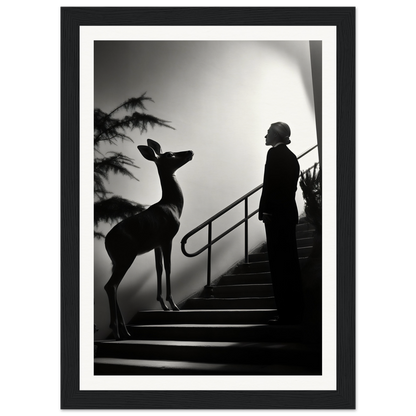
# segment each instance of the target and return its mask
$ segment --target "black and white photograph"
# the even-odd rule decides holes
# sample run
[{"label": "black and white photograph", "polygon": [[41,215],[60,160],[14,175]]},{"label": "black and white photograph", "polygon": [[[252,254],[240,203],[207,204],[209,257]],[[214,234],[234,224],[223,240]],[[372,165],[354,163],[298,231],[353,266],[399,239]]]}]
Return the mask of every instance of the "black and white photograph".
[{"label": "black and white photograph", "polygon": [[[214,33],[208,25],[136,26],[86,26],[80,28],[80,377],[81,389],[149,392],[155,389],[196,391],[289,391],[337,390],[337,378],[343,375],[337,368],[337,322],[347,311],[337,297],[337,286],[350,285],[352,281],[337,271],[337,143],[342,136],[337,125],[337,93],[342,76],[337,76],[337,62],[342,54],[337,49],[337,31],[332,26],[217,26]],[[172,8],[158,13],[171,16]],[[353,19],[353,9],[344,10]]]},{"label": "black and white photograph", "polygon": [[[94,46],[94,271],[95,375],[322,375],[321,320],[322,226],[320,148],[322,93],[322,41],[95,41]],[[274,276],[270,269],[275,259],[277,268]]]}]

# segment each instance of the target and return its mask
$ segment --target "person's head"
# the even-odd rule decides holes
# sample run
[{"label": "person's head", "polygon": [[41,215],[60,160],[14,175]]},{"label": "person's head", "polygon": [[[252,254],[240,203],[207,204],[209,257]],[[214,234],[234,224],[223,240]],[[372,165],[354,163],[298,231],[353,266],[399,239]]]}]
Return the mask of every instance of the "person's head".
[{"label": "person's head", "polygon": [[287,124],[283,122],[277,122],[272,124],[269,128],[265,137],[266,139],[266,145],[274,146],[278,143],[288,144],[291,142],[289,138],[291,134],[291,130]]}]

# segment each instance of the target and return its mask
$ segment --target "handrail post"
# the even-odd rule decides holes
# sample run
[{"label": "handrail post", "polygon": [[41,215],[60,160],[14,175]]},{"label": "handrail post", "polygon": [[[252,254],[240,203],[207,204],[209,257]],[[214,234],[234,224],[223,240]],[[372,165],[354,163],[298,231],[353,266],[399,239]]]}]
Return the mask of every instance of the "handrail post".
[{"label": "handrail post", "polygon": [[245,263],[248,263],[248,214],[248,198],[249,197],[245,198]]},{"label": "handrail post", "polygon": [[212,223],[211,221],[208,225],[208,250],[207,257],[208,255],[207,264],[207,286],[210,286],[211,282],[211,251],[212,231]]}]

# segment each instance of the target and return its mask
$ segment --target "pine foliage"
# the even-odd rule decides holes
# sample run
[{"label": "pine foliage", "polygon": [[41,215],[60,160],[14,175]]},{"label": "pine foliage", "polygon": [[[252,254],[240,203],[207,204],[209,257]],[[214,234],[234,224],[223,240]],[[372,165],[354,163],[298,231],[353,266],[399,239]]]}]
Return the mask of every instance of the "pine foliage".
[{"label": "pine foliage", "polygon": [[[120,174],[129,178],[138,180],[129,168],[139,168],[134,164],[134,160],[120,152],[111,151],[103,155],[99,149],[101,144],[117,145],[121,141],[133,141],[128,134],[134,129],[138,129],[141,134],[147,131],[149,127],[161,126],[173,129],[167,120],[163,120],[146,113],[145,101],[154,101],[144,93],[139,97],[130,98],[107,114],[99,108],[94,109],[94,148],[95,152],[94,165],[94,195],[96,200],[94,204],[94,223],[96,227],[101,222],[114,223],[144,210],[143,205],[124,199],[119,196],[112,196],[108,199],[109,192],[106,186],[110,174]],[[102,233],[94,231],[96,238],[104,237]]]},{"label": "pine foliage", "polygon": [[[98,201],[94,204],[94,223],[96,227],[100,222],[105,222],[111,224],[115,222],[120,221],[130,216],[141,212],[147,208],[142,205],[132,201],[122,198],[118,196],[113,196],[109,198]],[[105,237],[101,232],[95,232],[95,237],[100,238]]]},{"label": "pine foliage", "polygon": [[302,172],[299,184],[302,190],[305,203],[305,213],[308,220],[315,228],[318,233],[321,233],[322,227],[322,198],[321,175],[321,170],[318,163],[315,163],[312,168]]},{"label": "pine foliage", "polygon": [[[126,101],[108,114],[99,109],[94,109],[94,145],[97,145],[101,142],[107,142],[111,144],[115,144],[117,140],[127,140],[132,142],[132,139],[126,134],[126,130],[139,129],[140,133],[146,132],[149,124],[153,129],[156,125],[171,128],[169,122],[145,113],[146,109],[144,101],[154,101],[144,93],[139,98],[131,98]],[[137,109],[141,110],[141,112],[136,111],[121,118],[114,117],[116,113],[122,110],[126,112],[130,112]]]},{"label": "pine foliage", "polygon": [[103,197],[108,193],[105,187],[104,179],[108,180],[109,173],[112,172],[116,174],[120,174],[128,177],[131,179],[139,180],[125,167],[129,166],[137,168],[139,167],[134,164],[134,160],[126,156],[121,153],[113,152],[108,152],[111,156],[107,157],[95,158],[94,163],[94,177],[95,183],[94,192],[97,197]]}]

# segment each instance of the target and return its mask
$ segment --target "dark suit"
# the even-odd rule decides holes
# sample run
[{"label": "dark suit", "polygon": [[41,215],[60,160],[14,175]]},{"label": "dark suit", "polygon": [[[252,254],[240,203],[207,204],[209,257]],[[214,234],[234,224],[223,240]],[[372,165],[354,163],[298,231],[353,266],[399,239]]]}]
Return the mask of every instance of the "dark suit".
[{"label": "dark suit", "polygon": [[272,218],[271,223],[265,223],[270,269],[278,313],[282,321],[294,319],[300,320],[303,310],[303,300],[300,270],[296,239],[296,225],[298,221],[298,213],[295,198],[299,173],[299,164],[295,155],[283,143],[268,150],[264,174],[263,190],[260,201],[259,216],[262,221],[264,213],[271,214]]}]

